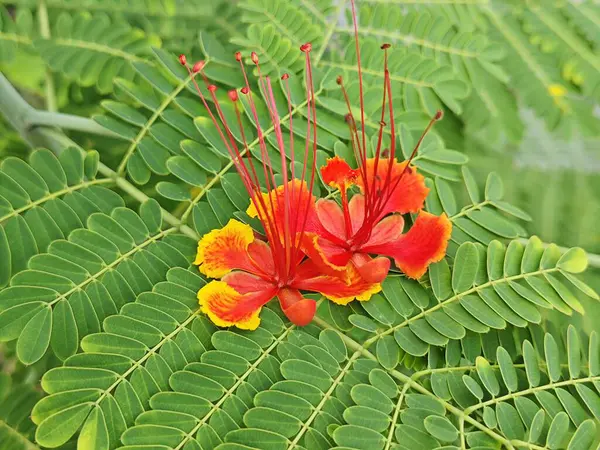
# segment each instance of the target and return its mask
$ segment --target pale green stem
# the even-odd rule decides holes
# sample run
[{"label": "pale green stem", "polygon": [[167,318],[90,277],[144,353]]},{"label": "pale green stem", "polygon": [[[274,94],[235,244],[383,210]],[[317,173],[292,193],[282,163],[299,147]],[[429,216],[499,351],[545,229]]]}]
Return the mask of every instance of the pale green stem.
[{"label": "pale green stem", "polygon": [[121,136],[109,130],[92,120],[87,118],[63,113],[34,110],[27,115],[24,125],[26,129],[30,129],[36,126],[48,126],[94,134],[107,136],[120,139],[124,139]]},{"label": "pale green stem", "polygon": [[[46,106],[49,112],[56,112],[58,109],[53,76],[49,68],[46,71]],[[41,37],[45,39],[50,39],[51,35],[50,31],[47,8],[45,0],[40,0],[37,11]]]},{"label": "pale green stem", "polygon": [[[27,127],[30,115],[35,111],[19,94],[5,77],[0,72],[0,112],[19,133],[28,144],[33,147],[40,146],[45,146],[57,154],[69,146],[80,147],[75,143],[61,132],[54,128],[48,128],[43,126]],[[113,180],[118,187],[141,203],[149,199],[147,195],[103,163],[99,163],[99,173],[105,177]],[[182,233],[193,239],[199,239],[198,235],[195,231],[169,212],[163,209],[162,216],[166,223],[177,228]]]}]

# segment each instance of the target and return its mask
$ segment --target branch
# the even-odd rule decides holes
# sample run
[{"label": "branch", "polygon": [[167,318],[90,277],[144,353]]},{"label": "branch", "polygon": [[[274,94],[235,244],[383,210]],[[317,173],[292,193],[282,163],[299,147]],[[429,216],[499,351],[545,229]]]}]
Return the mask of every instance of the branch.
[{"label": "branch", "polygon": [[[58,154],[68,147],[72,146],[83,149],[59,130],[55,128],[50,128],[40,124],[45,122],[49,125],[56,125],[60,123],[83,124],[87,119],[62,114],[37,111],[26,102],[6,78],[0,72],[0,112],[19,133],[26,142],[32,147],[43,146]],[[113,180],[117,186],[140,203],[150,199],[147,195],[106,165],[99,162],[99,172],[105,177]],[[199,239],[198,234],[190,227],[186,225],[179,219],[166,210],[162,209],[162,215],[165,221],[170,225],[177,228],[180,232],[194,239]]]}]

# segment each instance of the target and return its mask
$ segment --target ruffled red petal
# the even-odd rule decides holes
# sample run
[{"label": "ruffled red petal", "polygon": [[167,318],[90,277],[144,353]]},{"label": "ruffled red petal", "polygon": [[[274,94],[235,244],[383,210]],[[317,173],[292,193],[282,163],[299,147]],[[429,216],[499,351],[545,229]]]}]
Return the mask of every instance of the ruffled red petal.
[{"label": "ruffled red petal", "polygon": [[337,189],[345,191],[349,187],[356,182],[357,175],[357,171],[351,168],[345,160],[338,156],[327,159],[326,165],[320,169],[323,180],[326,184]]},{"label": "ruffled red petal", "polygon": [[376,245],[372,245],[362,250],[368,252],[392,257],[399,268],[410,278],[419,278],[424,274],[431,263],[440,261],[444,257],[449,239],[451,234],[452,224],[445,214],[438,216],[422,211],[409,231],[398,239]]},{"label": "ruffled red petal", "polygon": [[[262,201],[257,200],[256,202],[252,199],[250,205],[247,210],[247,214],[253,218],[257,217],[265,222],[263,225],[267,233],[276,233],[280,236],[282,241],[284,239],[286,219],[290,230],[299,232],[303,230],[308,231],[314,230],[318,223],[315,210],[315,197],[310,192],[305,182],[295,179],[284,185],[279,186],[268,193],[262,193]],[[271,227],[276,227],[276,231],[271,231]]]},{"label": "ruffled red petal", "polygon": [[[422,175],[417,173],[416,169],[411,165],[402,176],[402,174],[407,164],[407,161],[401,162],[393,161],[391,172],[390,174],[389,169],[390,159],[380,159],[377,164],[377,173],[375,173],[375,159],[371,158],[366,161],[367,184],[370,192],[385,192],[384,186],[388,185],[394,188],[384,207],[381,217],[393,212],[397,212],[402,214],[409,213],[415,213],[422,209],[424,204],[425,199],[429,191],[425,184],[425,179]],[[364,192],[365,180],[359,177],[356,183]]]}]

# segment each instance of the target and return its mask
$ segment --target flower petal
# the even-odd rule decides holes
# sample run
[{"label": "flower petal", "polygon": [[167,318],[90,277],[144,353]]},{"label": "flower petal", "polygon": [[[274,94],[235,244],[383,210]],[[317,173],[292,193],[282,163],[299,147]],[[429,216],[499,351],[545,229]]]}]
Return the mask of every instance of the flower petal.
[{"label": "flower petal", "polygon": [[314,229],[317,223],[315,208],[315,198],[310,192],[306,183],[296,179],[288,182],[287,186],[281,185],[267,193],[261,193],[262,201],[251,199],[251,202],[246,212],[252,218],[256,217],[267,222],[262,224],[266,232],[271,232],[269,222],[274,223],[277,228],[277,233],[283,238],[287,213],[287,219],[290,229],[295,229],[298,233],[304,229],[307,231]]},{"label": "flower petal", "polygon": [[337,276],[346,270],[346,266],[353,254],[345,248],[333,242],[314,233],[308,233],[303,236],[302,250],[313,262],[323,274]]},{"label": "flower petal", "polygon": [[377,246],[391,242],[393,242],[400,238],[402,235],[404,224],[404,220],[402,216],[397,214],[394,214],[383,219],[374,226],[371,234],[366,243],[361,246],[361,250],[365,253],[377,253],[370,250],[370,246]]},{"label": "flower petal", "polygon": [[356,170],[351,168],[345,160],[338,156],[327,159],[326,165],[320,169],[323,180],[326,184],[337,189],[345,191],[349,187],[355,183],[358,174]]},{"label": "flower petal", "polygon": [[365,281],[372,283],[380,283],[384,281],[388,274],[391,263],[388,257],[377,257],[373,259],[368,255],[363,253],[355,253],[352,258],[352,262],[360,275]]},{"label": "flower petal", "polygon": [[[415,213],[422,209],[424,204],[425,199],[429,191],[425,184],[425,179],[422,175],[417,173],[414,167],[410,166],[402,176],[402,173],[408,162],[398,162],[394,159],[391,171],[391,175],[388,180],[388,175],[390,160],[386,158],[381,158],[377,164],[377,173],[375,173],[375,159],[371,158],[366,161],[367,169],[367,182],[370,190],[376,189],[379,190],[386,184],[394,188],[384,207],[382,217],[392,212],[397,212],[402,214],[409,213]],[[357,181],[357,185],[364,190],[364,180],[360,177]],[[399,177],[403,177],[398,181]]]},{"label": "flower petal", "polygon": [[[321,199],[316,202],[316,213],[320,223],[326,232],[343,241],[346,241],[346,232],[343,212],[339,204],[333,200]],[[327,233],[318,233],[322,235]]]},{"label": "flower petal", "polygon": [[353,265],[349,264],[343,277],[336,277],[320,274],[318,267],[310,260],[306,260],[299,268],[296,278],[292,284],[293,288],[320,293],[334,302],[343,305],[347,304],[353,300],[365,301],[370,299],[372,295],[381,291],[381,285],[378,283],[371,283],[363,279]]},{"label": "flower petal", "polygon": [[440,261],[444,257],[451,232],[452,224],[445,214],[438,216],[422,211],[409,231],[398,239],[385,243],[369,246],[368,252],[393,257],[396,264],[409,278],[420,278],[425,272],[429,264]]},{"label": "flower petal", "polygon": [[349,213],[351,220],[352,228],[353,233],[356,233],[362,225],[364,221],[365,215],[365,197],[361,194],[355,194],[350,200],[348,205],[349,209]]},{"label": "flower petal", "polygon": [[279,291],[278,296],[282,310],[291,322],[298,326],[304,326],[309,324],[312,320],[316,311],[316,302],[313,300],[304,298],[300,292],[295,289],[284,288]]},{"label": "flower petal", "polygon": [[197,256],[193,264],[200,265],[199,271],[209,277],[219,278],[228,273],[234,269],[240,269],[255,273],[255,268],[248,256],[248,247],[254,240],[254,234],[251,227],[236,220],[231,219],[224,228],[214,230],[204,235],[198,244]]},{"label": "flower petal", "polygon": [[[208,315],[211,321],[218,326],[224,327],[235,326],[241,329],[250,330],[254,330],[259,326],[260,322],[259,314],[262,306],[270,300],[276,295],[278,290],[276,286],[270,284],[267,289],[250,291],[246,293],[241,293],[232,286],[229,282],[222,280],[220,281],[212,281],[200,289],[198,293],[198,297],[201,311]],[[229,275],[235,275],[243,272],[234,272]],[[250,277],[253,275],[244,274]]]},{"label": "flower petal", "polygon": [[250,271],[258,275],[264,275],[269,276],[275,273],[275,266],[271,247],[265,242],[260,240],[256,240],[248,245],[248,255],[257,271]]}]

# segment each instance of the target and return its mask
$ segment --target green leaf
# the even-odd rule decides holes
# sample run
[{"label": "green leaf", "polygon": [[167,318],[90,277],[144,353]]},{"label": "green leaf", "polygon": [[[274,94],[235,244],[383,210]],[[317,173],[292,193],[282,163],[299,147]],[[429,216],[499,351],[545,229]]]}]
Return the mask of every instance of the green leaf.
[{"label": "green leaf", "polygon": [[92,409],[80,432],[77,444],[79,448],[91,448],[101,450],[109,450],[109,439],[106,421],[101,408],[97,406]]},{"label": "green leaf", "polygon": [[435,438],[442,442],[454,442],[458,436],[458,431],[456,428],[447,418],[436,415],[432,415],[425,418],[424,425],[427,431]]},{"label": "green leaf", "polygon": [[36,434],[36,441],[44,446],[53,448],[61,445],[68,441],[76,432],[87,417],[89,412],[92,407],[92,403],[84,403],[68,408],[49,417],[42,422],[37,429]]},{"label": "green leaf", "polygon": [[52,324],[52,308],[46,307],[41,309],[38,313],[29,320],[21,333],[17,342],[17,353],[20,360],[26,364],[32,364],[40,359],[46,351],[50,343]]},{"label": "green leaf", "polygon": [[486,183],[485,190],[485,196],[486,200],[493,201],[501,200],[504,193],[504,189],[502,181],[498,175],[494,172],[491,172],[488,176]]},{"label": "green leaf", "polygon": [[393,337],[388,335],[377,341],[376,355],[379,362],[383,367],[389,370],[394,369],[399,362],[400,358],[400,351]]},{"label": "green leaf", "polygon": [[77,326],[71,305],[66,300],[62,299],[56,305],[52,313],[52,319],[53,323],[51,339],[51,345],[54,352],[62,361],[76,353],[78,346],[78,337]]},{"label": "green leaf", "polygon": [[452,275],[452,287],[455,293],[459,293],[463,292],[471,288],[475,281],[475,279],[478,269],[479,258],[477,248],[474,244],[468,242],[461,245],[456,253],[455,262]]},{"label": "green leaf", "polygon": [[548,433],[546,444],[548,448],[553,450],[561,448],[563,443],[566,439],[569,426],[569,417],[565,412],[561,411],[554,417],[550,426]]},{"label": "green leaf", "polygon": [[587,256],[584,250],[580,248],[571,248],[561,256],[556,266],[561,269],[567,272],[572,273],[579,273],[583,272],[587,268],[588,262]]},{"label": "green leaf", "polygon": [[343,425],[335,429],[333,436],[336,443],[340,446],[368,450],[383,449],[385,442],[384,436],[366,427],[351,425]]}]

